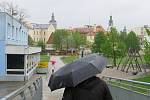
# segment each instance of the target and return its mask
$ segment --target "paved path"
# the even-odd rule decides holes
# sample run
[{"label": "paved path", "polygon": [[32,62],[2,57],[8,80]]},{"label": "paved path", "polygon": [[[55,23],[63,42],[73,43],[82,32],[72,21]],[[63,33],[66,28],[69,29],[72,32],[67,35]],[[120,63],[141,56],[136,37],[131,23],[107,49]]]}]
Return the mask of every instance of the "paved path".
[{"label": "paved path", "polygon": [[[48,86],[49,77],[51,74],[51,64],[50,66],[50,70],[49,68],[50,73],[46,76],[43,77],[43,100],[61,100],[63,93],[64,89],[61,89],[51,92]],[[65,64],[61,61],[60,56],[54,56],[52,57],[51,58],[51,59],[56,61],[55,67],[55,71],[62,67],[62,66]]]}]

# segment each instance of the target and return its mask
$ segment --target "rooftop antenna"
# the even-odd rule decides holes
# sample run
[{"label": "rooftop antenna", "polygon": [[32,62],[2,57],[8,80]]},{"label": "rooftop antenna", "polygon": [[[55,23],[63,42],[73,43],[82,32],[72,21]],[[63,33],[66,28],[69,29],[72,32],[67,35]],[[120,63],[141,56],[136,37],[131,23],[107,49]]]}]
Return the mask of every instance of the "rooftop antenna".
[{"label": "rooftop antenna", "polygon": [[90,15],[89,18],[89,28],[91,23],[90,22]]}]

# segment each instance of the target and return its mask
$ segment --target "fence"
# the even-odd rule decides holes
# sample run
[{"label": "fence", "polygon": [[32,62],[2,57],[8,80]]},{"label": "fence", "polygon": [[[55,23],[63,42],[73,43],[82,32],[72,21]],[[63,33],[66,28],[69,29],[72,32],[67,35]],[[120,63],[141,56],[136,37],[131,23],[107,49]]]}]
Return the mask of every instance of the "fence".
[{"label": "fence", "polygon": [[124,79],[120,78],[110,77],[104,76],[103,79],[107,82],[111,93],[113,97],[113,100],[150,100],[150,83],[142,82],[131,80]]},{"label": "fence", "polygon": [[3,100],[42,100],[42,78],[40,77],[37,78],[32,80],[33,81],[28,82],[22,87],[15,91],[0,99]]}]

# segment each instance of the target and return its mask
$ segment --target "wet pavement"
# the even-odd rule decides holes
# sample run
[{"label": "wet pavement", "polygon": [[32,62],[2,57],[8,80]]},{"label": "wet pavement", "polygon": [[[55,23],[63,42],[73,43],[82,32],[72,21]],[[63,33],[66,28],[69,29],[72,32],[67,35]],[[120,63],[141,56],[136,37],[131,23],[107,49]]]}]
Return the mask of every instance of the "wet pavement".
[{"label": "wet pavement", "polygon": [[[49,74],[44,76],[43,77],[43,100],[62,100],[62,96],[64,91],[64,89],[61,89],[51,92],[50,88],[48,86],[49,79],[52,72],[52,67],[53,66],[49,65],[50,69],[49,67]],[[55,71],[56,71],[64,65],[65,64],[61,61],[61,57],[59,56],[53,56],[52,55],[51,60],[57,61],[56,62],[54,66],[55,66]]]}]

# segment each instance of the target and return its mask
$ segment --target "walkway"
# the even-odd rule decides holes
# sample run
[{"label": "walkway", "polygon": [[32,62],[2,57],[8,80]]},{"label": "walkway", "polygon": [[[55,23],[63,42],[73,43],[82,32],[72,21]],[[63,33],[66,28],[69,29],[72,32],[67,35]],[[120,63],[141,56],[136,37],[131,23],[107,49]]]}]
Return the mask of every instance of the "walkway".
[{"label": "walkway", "polygon": [[[51,71],[51,64],[50,66],[50,70],[49,68],[50,73],[49,73],[48,77],[46,76],[43,77],[43,100],[61,100],[63,93],[64,89],[61,89],[51,92],[50,88],[48,87],[49,75],[50,77]],[[61,61],[60,56],[54,56],[52,57],[51,58],[51,59],[56,61],[55,67],[55,71],[62,67],[62,66],[65,64]]]}]

